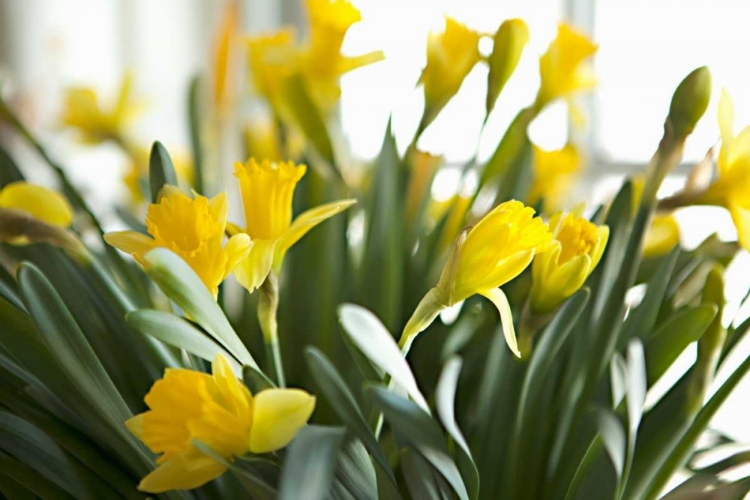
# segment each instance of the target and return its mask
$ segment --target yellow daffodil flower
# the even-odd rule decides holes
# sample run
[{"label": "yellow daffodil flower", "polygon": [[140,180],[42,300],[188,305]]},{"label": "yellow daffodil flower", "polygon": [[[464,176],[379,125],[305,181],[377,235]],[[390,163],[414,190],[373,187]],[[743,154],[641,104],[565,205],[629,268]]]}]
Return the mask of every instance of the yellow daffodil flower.
[{"label": "yellow daffodil flower", "polygon": [[520,356],[510,316],[510,308],[504,293],[498,288],[513,279],[530,265],[536,253],[545,251],[550,243],[551,237],[548,227],[539,217],[534,217],[534,210],[518,201],[512,200],[499,205],[474,226],[463,231],[459,237],[437,284],[421,301],[403,331],[400,343],[403,350],[407,349],[415,336],[429,326],[441,311],[475,294],[483,295],[491,301],[499,310],[507,343],[516,356]]},{"label": "yellow daffodil flower", "polygon": [[254,89],[267,100],[276,113],[283,116],[283,104],[281,100],[281,92],[284,79],[296,71],[299,57],[299,50],[295,44],[295,30],[290,27],[285,27],[277,31],[269,34],[251,37],[247,39],[249,61]]},{"label": "yellow daffodil flower", "polygon": [[592,56],[597,50],[599,46],[567,24],[563,23],[558,26],[557,36],[540,59],[540,68],[541,84],[536,101],[539,108],[558,98],[568,97],[575,92],[592,88],[595,83],[595,79],[589,67],[584,65],[584,61]]},{"label": "yellow daffodil flower", "polygon": [[226,467],[193,447],[193,440],[202,443],[227,460],[231,461],[247,452],[258,453],[273,452],[286,446],[309,419],[315,407],[315,398],[301,389],[266,389],[254,395],[238,380],[227,360],[219,353],[212,363],[212,375],[185,369],[167,369],[164,378],[156,381],[144,399],[150,410],[137,415],[126,422],[126,427],[153,452],[160,455],[156,460],[158,467],[141,481],[138,489],[150,493],[158,493],[173,490],[186,490],[196,488],[216,478],[226,471]]},{"label": "yellow daffodil flower", "polygon": [[108,140],[121,140],[126,125],[137,114],[138,108],[131,100],[132,75],[127,74],[123,80],[116,103],[110,108],[103,107],[95,90],[89,88],[79,87],[68,89],[65,98],[65,104],[62,119],[64,124],[78,130],[84,142],[95,144]]},{"label": "yellow daffodil flower", "polygon": [[292,221],[292,201],[296,185],[306,172],[306,165],[296,165],[291,162],[273,162],[266,160],[259,163],[251,158],[244,164],[235,162],[235,174],[240,186],[246,225],[244,229],[232,224],[227,225],[230,234],[247,234],[253,240],[253,246],[248,256],[234,272],[239,283],[251,292],[262,285],[272,268],[278,274],[281,268],[286,251],[315,226],[354,204],[357,200],[347,199],[325,204],[306,211]]},{"label": "yellow daffodil flower", "polygon": [[[149,168],[150,150],[143,148],[133,148],[129,152],[130,160],[130,164],[123,177],[123,183],[127,189],[132,203],[137,205],[145,201],[142,180],[147,180],[149,175]],[[194,172],[192,162],[189,156],[184,153],[179,152],[171,155],[177,179],[180,183],[184,183],[188,185],[192,185]]]},{"label": "yellow daffodil flower", "polygon": [[214,52],[214,61],[212,77],[213,91],[212,95],[214,107],[221,116],[233,101],[232,90],[232,75],[231,77],[233,49],[237,32],[240,13],[240,6],[238,0],[230,0],[225,7],[216,37]]},{"label": "yellow daffodil flower", "polygon": [[733,131],[734,113],[734,106],[728,93],[723,90],[719,104],[719,123],[722,141],[718,161],[718,179],[711,184],[700,198],[701,203],[723,206],[729,210],[738,232],[738,239],[741,246],[746,250],[750,250],[750,126],[746,127],[735,136]]},{"label": "yellow daffodil flower", "polygon": [[570,143],[561,149],[549,151],[543,149],[535,145],[533,147],[533,169],[534,177],[528,199],[529,203],[534,205],[543,199],[543,207],[545,212],[559,210],[569,190],[581,168],[581,157],[576,147]]},{"label": "yellow daffodil flower", "polygon": [[480,34],[453,19],[446,17],[445,22],[445,30],[441,33],[429,33],[427,48],[427,62],[419,80],[424,86],[425,106],[422,128],[426,127],[436,116],[439,112],[458,91],[465,78],[481,58],[479,47]]},{"label": "yellow daffodil flower", "polygon": [[196,194],[193,199],[176,188],[167,185],[161,192],[159,202],[149,205],[146,220],[147,231],[151,237],[135,231],[127,231],[107,233],[104,238],[109,244],[131,255],[142,265],[144,255],[151,249],[159,247],[167,248],[178,255],[194,270],[216,299],[218,292],[218,286],[250,252],[253,243],[247,235],[242,234],[231,237],[226,245],[222,247],[225,231],[228,206],[225,192],[210,199]]},{"label": "yellow daffodil flower", "polygon": [[382,52],[376,51],[353,57],[341,56],[341,48],[346,34],[351,26],[361,20],[360,11],[347,0],[306,0],[311,23],[309,48],[305,53],[304,72],[308,85],[318,105],[325,110],[331,109],[340,97],[339,78],[342,74],[366,65],[382,60],[384,56]]},{"label": "yellow daffodil flower", "polygon": [[678,223],[672,214],[667,215],[659,215],[655,216],[646,234],[642,253],[644,258],[655,257],[669,253],[680,241],[680,229]]},{"label": "yellow daffodil flower", "polygon": [[[17,181],[8,184],[0,190],[0,210],[7,210],[15,222],[29,216],[54,228],[65,229],[72,225],[74,214],[72,207],[64,196],[53,190],[23,181]],[[16,231],[24,228],[7,227],[0,231],[0,240],[17,245],[23,245],[34,241],[51,243],[60,246],[70,246],[68,241],[70,238],[58,231],[41,231],[34,235],[20,235]],[[11,226],[10,219],[5,221]]]},{"label": "yellow daffodil flower", "polygon": [[609,228],[605,226],[597,226],[576,213],[557,213],[550,218],[549,225],[553,232],[553,239],[549,250],[536,258],[532,266],[531,308],[535,313],[542,314],[551,312],[561,303],[577,291],[597,266],[605,249],[609,235]]},{"label": "yellow daffodil flower", "polygon": [[444,161],[444,157],[417,150],[414,153],[412,166],[409,177],[406,198],[406,220],[412,223],[419,223],[415,219],[420,212],[421,204],[426,201],[436,172],[438,168]]},{"label": "yellow daffodil flower", "polygon": [[0,190],[0,208],[20,210],[29,214],[36,219],[51,225],[67,228],[73,223],[73,210],[66,198],[56,191],[23,181],[17,181],[8,184]]}]

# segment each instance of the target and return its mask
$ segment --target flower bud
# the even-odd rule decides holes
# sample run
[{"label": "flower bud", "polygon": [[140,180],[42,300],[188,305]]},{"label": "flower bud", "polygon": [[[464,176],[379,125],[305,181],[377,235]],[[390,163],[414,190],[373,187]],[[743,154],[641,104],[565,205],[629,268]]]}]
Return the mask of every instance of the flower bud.
[{"label": "flower bud", "polygon": [[711,75],[709,70],[705,65],[692,71],[678,86],[673,95],[667,120],[672,132],[678,137],[685,137],[693,131],[697,123],[706,111],[711,95]]},{"label": "flower bud", "polygon": [[493,38],[494,45],[493,50],[488,59],[489,66],[487,95],[486,100],[486,109],[488,113],[492,110],[499,95],[516,68],[529,38],[529,31],[525,22],[520,19],[510,19],[503,22]]}]

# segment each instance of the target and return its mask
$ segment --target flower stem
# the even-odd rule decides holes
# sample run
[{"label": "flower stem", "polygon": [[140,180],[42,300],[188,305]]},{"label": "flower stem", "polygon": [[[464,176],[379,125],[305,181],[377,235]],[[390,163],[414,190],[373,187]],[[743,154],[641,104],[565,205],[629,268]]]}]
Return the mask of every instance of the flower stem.
[{"label": "flower stem", "polygon": [[275,377],[279,387],[284,388],[286,384],[278,338],[278,330],[277,315],[279,296],[278,278],[274,271],[271,271],[261,287],[258,302],[258,318],[263,335],[268,367]]}]

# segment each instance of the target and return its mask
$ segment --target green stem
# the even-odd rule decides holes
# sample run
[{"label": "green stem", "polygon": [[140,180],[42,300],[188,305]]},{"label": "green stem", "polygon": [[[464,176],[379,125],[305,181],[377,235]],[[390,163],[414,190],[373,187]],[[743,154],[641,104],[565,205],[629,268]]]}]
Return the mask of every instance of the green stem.
[{"label": "green stem", "polygon": [[258,318],[261,329],[263,333],[267,361],[269,369],[275,376],[277,385],[283,389],[286,385],[282,361],[278,338],[278,328],[277,317],[279,298],[278,278],[275,272],[271,271],[261,287],[258,302]]}]

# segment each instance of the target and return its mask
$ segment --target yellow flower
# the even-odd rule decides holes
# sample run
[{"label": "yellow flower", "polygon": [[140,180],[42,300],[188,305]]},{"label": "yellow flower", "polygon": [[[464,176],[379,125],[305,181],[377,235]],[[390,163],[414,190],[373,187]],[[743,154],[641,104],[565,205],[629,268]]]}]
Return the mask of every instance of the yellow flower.
[{"label": "yellow flower", "polygon": [[73,210],[66,198],[61,194],[53,190],[23,181],[17,181],[8,184],[0,190],[0,208],[20,210],[29,214],[33,217],[48,224],[65,228],[69,227],[73,220]]},{"label": "yellow flower", "polygon": [[553,240],[549,250],[536,258],[532,267],[531,305],[534,312],[542,314],[550,312],[579,289],[598,264],[608,241],[609,231],[608,226],[597,226],[575,213],[557,213],[550,218],[549,224],[553,231]]},{"label": "yellow flower", "polygon": [[94,144],[111,139],[120,140],[125,126],[137,114],[138,108],[131,101],[132,74],[126,74],[121,85],[117,102],[109,110],[103,107],[95,90],[81,87],[72,88],[67,91],[62,119],[63,123],[78,130],[81,134],[83,141]]},{"label": "yellow flower", "polygon": [[442,309],[449,307],[475,294],[480,294],[490,299],[500,312],[506,338],[509,346],[516,355],[520,355],[512,326],[512,321],[508,321],[510,312],[505,296],[499,287],[516,277],[530,264],[536,253],[545,251],[550,243],[551,237],[548,227],[539,217],[534,217],[534,210],[518,201],[513,200],[501,204],[484,217],[477,225],[465,230],[459,237],[437,284],[420,303],[404,329],[400,344],[404,349],[417,334],[429,326]]},{"label": "yellow flower", "polygon": [[[138,204],[145,201],[142,180],[148,180],[149,172],[150,150],[143,148],[134,148],[129,152],[130,160],[130,164],[123,177],[123,183],[127,189],[133,204]],[[183,182],[188,185],[192,185],[194,172],[192,162],[188,154],[178,152],[171,155],[176,176],[179,182]]]},{"label": "yellow flower", "polygon": [[522,19],[508,19],[503,22],[493,37],[493,50],[487,61],[489,67],[486,103],[486,110],[488,114],[494,107],[495,103],[503,88],[514,72],[529,38],[529,32],[528,27]]},{"label": "yellow flower", "polygon": [[[73,223],[74,212],[66,198],[56,191],[22,181],[18,181],[7,184],[0,191],[0,209],[7,209],[29,215],[35,219],[51,226],[64,229],[69,227]],[[36,239],[16,234],[7,235],[0,231],[0,240],[17,245],[24,245]],[[40,239],[39,241],[54,242]]]},{"label": "yellow flower", "polygon": [[646,234],[644,243],[643,254],[644,258],[655,257],[669,253],[680,241],[680,229],[678,223],[672,214],[667,215],[655,216]]},{"label": "yellow flower", "polygon": [[109,244],[133,256],[139,263],[143,263],[143,257],[149,250],[159,247],[167,248],[178,255],[194,270],[216,299],[218,292],[218,286],[250,252],[253,243],[247,235],[235,235],[222,247],[226,227],[227,207],[226,193],[223,192],[211,199],[196,194],[192,199],[176,188],[168,186],[162,190],[158,203],[149,205],[146,220],[147,231],[151,237],[135,231],[126,231],[109,233],[104,236]]},{"label": "yellow flower", "polygon": [[231,461],[249,451],[253,453],[267,453],[285,447],[310,418],[315,406],[315,398],[301,389],[265,389],[254,396],[237,378],[227,360],[220,353],[214,360],[212,366],[213,375],[185,369],[167,369],[164,378],[156,382],[144,399],[150,410],[126,421],[126,427],[153,452],[160,455],[156,460],[158,467],[141,481],[138,489],[150,493],[158,493],[171,490],[184,490],[196,488],[226,472],[226,467],[205,455],[192,445],[194,440],[202,443],[227,460]]},{"label": "yellow flower", "polygon": [[290,27],[284,27],[278,31],[268,34],[247,38],[249,61],[253,85],[256,91],[266,98],[277,114],[283,115],[283,104],[281,100],[282,81],[296,70],[299,57],[298,49],[295,45],[295,30]]},{"label": "yellow flower", "polygon": [[718,179],[711,184],[701,198],[700,202],[724,206],[729,210],[738,232],[738,239],[741,246],[746,250],[750,250],[750,126],[744,128],[736,137],[733,132],[734,108],[728,92],[723,91],[719,103],[719,124],[721,132],[722,142],[718,160]]},{"label": "yellow flower", "polygon": [[541,107],[558,98],[568,97],[574,92],[588,89],[594,86],[595,80],[590,68],[584,65],[584,61],[593,55],[599,47],[585,36],[566,24],[562,23],[558,27],[557,37],[540,59],[540,67],[541,85],[537,98],[537,106]]},{"label": "yellow flower", "polygon": [[308,50],[305,55],[304,71],[308,84],[317,103],[324,110],[330,109],[340,97],[339,78],[341,74],[383,59],[383,52],[377,51],[353,57],[345,57],[341,55],[341,48],[346,34],[350,27],[361,20],[360,11],[347,0],[306,0],[311,23],[310,30],[311,36]]},{"label": "yellow flower", "polygon": [[439,112],[458,91],[463,81],[481,57],[478,46],[481,35],[453,19],[446,17],[445,22],[445,30],[441,33],[429,33],[427,48],[427,62],[419,80],[424,85],[425,111],[423,121],[423,127],[430,123]]},{"label": "yellow flower", "polygon": [[529,196],[529,203],[534,205],[543,200],[544,211],[559,210],[564,202],[565,195],[569,194],[569,189],[581,167],[581,157],[576,147],[570,143],[561,149],[549,151],[543,149],[535,145],[533,147],[533,167],[534,177]]},{"label": "yellow flower", "polygon": [[248,256],[235,271],[235,276],[242,285],[251,292],[262,285],[272,268],[277,274],[280,270],[287,250],[315,226],[352,205],[356,201],[351,199],[342,200],[322,205],[306,211],[292,221],[292,201],[296,185],[306,172],[306,166],[287,162],[272,162],[266,159],[260,163],[251,158],[244,164],[235,162],[235,175],[239,181],[244,211],[246,227],[243,229],[230,223],[228,229],[231,234],[247,233],[253,241],[253,246]]},{"label": "yellow flower", "polygon": [[232,101],[232,63],[233,47],[235,40],[240,12],[240,7],[237,0],[230,0],[226,5],[222,14],[222,19],[217,32],[214,50],[214,62],[212,78],[213,90],[213,101],[215,108],[220,114],[224,113]]}]

